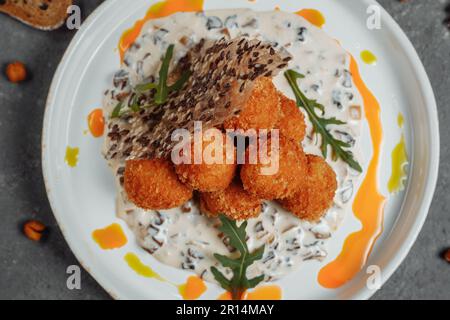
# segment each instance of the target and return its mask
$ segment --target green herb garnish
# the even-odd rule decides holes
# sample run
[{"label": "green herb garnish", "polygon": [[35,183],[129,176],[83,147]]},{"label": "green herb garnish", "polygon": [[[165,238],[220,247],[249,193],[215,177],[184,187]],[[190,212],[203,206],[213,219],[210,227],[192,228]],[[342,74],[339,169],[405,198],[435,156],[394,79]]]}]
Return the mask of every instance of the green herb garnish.
[{"label": "green herb garnish", "polygon": [[328,145],[331,146],[333,153],[333,159],[335,160],[339,158],[346,162],[350,167],[359,172],[363,172],[360,165],[354,158],[350,151],[343,149],[351,147],[351,145],[334,137],[327,128],[328,125],[342,125],[346,123],[335,118],[322,118],[317,114],[315,109],[319,109],[323,115],[324,113],[324,106],[320,104],[315,100],[308,99],[302,92],[297,84],[297,80],[304,77],[303,75],[293,70],[286,70],[285,76],[295,95],[298,106],[303,108],[307,113],[313,125],[314,131],[321,135],[322,139],[321,150],[324,157],[326,158],[328,153]]},{"label": "green herb garnish", "polygon": [[124,102],[119,102],[115,107],[112,112],[111,117],[112,118],[116,118],[120,116],[120,113],[122,109],[124,104],[122,103]]},{"label": "green herb garnish", "polygon": [[156,88],[156,93],[154,97],[154,99],[155,103],[159,105],[164,103],[167,99],[167,97],[169,93],[169,89],[167,85],[168,72],[171,59],[172,59],[174,46],[173,44],[168,47],[164,58],[161,67],[159,74],[159,80],[158,84]]},{"label": "green herb garnish", "polygon": [[[147,92],[151,90],[155,90],[155,93],[153,97],[153,101],[156,105],[160,105],[166,103],[169,95],[172,92],[181,90],[186,82],[188,81],[191,74],[189,70],[182,73],[180,77],[174,84],[169,86],[167,83],[168,77],[169,72],[170,62],[173,56],[174,45],[172,43],[167,49],[165,54],[163,58],[162,64],[159,73],[159,81],[156,83],[146,83],[138,85],[133,90],[136,94],[129,108],[134,112],[140,111],[141,107],[138,103],[139,95]],[[120,102],[115,108],[112,114],[111,113],[111,118],[115,118],[121,116],[120,112],[123,107],[123,103]]]},{"label": "green herb garnish", "polygon": [[215,278],[223,288],[231,293],[233,300],[240,300],[247,289],[254,288],[265,279],[263,275],[250,279],[247,278],[246,273],[248,267],[256,261],[262,259],[265,247],[263,246],[252,253],[250,253],[246,242],[246,233],[247,221],[244,222],[238,227],[236,222],[227,218],[226,216],[222,215],[219,217],[222,224],[219,228],[225,235],[229,237],[230,245],[239,251],[241,257],[234,259],[218,254],[214,254],[214,256],[223,266],[231,269],[233,273],[232,279],[228,280],[216,267],[211,267],[211,271]]},{"label": "green herb garnish", "polygon": [[172,44],[167,48],[159,73],[159,79],[158,83],[149,83],[136,86],[136,91],[141,92],[145,92],[149,90],[156,90],[154,97],[154,102],[158,105],[164,104],[167,100],[169,94],[173,91],[179,91],[188,80],[190,76],[190,71],[185,71],[181,76],[174,84],[170,86],[167,84],[170,62],[173,56],[174,45]]},{"label": "green herb garnish", "polygon": [[141,109],[140,108],[138,101],[139,97],[136,93],[133,98],[131,102],[130,108],[133,112],[137,112]]}]

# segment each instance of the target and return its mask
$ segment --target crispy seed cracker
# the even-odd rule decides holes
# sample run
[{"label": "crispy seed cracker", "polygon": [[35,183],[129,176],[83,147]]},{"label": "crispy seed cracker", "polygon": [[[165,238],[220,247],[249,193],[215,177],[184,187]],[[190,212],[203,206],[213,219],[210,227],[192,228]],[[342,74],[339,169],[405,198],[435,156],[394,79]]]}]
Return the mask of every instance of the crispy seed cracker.
[{"label": "crispy seed cracker", "polygon": [[194,129],[194,122],[201,121],[204,129],[221,126],[223,122],[238,114],[245,105],[253,88],[255,80],[261,77],[273,77],[286,67],[292,57],[285,49],[277,50],[270,43],[244,37],[240,37],[230,40],[223,38],[217,41],[202,41],[188,53],[186,57],[181,60],[177,69],[185,70],[190,69],[192,75],[182,90],[172,93],[165,104],[144,109],[137,113],[110,120],[108,138],[110,139],[109,148],[106,154],[107,159],[127,160],[132,159],[146,159],[168,157],[172,149],[178,143],[170,138],[174,130],[183,128],[193,133]]}]

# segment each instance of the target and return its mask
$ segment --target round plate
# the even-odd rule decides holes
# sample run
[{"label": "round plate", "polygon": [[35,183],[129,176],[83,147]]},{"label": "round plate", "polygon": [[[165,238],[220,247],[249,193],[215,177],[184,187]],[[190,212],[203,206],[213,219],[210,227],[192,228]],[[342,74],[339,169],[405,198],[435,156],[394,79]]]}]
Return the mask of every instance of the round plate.
[{"label": "round plate", "polygon": [[[153,2],[148,0],[135,0],[132,7],[127,1],[111,0],[105,2],[87,19],[70,44],[55,74],[48,98],[43,128],[42,152],[44,176],[48,195],[54,214],[69,245],[82,265],[114,298],[129,299],[180,299],[176,287],[137,275],[122,259],[127,252],[133,252],[164,277],[175,283],[183,283],[189,273],[163,265],[139,247],[125,223],[115,217],[115,188],[112,175],[100,153],[102,138],[96,139],[86,133],[87,125],[86,117],[92,109],[101,107],[103,91],[111,85],[112,75],[119,67],[118,41],[122,33],[141,17]],[[378,64],[368,65],[357,59],[363,78],[380,103],[382,123],[386,139],[383,144],[379,182],[382,193],[388,196],[387,185],[391,170],[391,153],[402,133],[397,124],[397,116],[400,111],[405,117],[404,133],[410,160],[408,184],[405,192],[390,196],[385,209],[384,230],[373,249],[367,264],[380,266],[384,283],[405,257],[417,236],[426,217],[436,184],[439,154],[439,136],[436,104],[430,84],[421,62],[409,41],[391,17],[381,8],[381,29],[369,30],[366,26],[368,6],[378,4],[371,0],[273,1],[269,0],[253,2],[238,0],[225,2],[220,0],[205,0],[205,9],[247,7],[257,10],[272,10],[277,6],[286,11],[294,12],[304,8],[316,8],[326,16],[325,32],[339,41],[345,49],[358,58],[361,50],[368,49],[377,54]],[[332,290],[321,287],[317,282],[317,274],[322,266],[337,256],[347,235],[360,227],[357,221],[350,213],[331,241],[328,258],[322,263],[313,261],[279,281],[285,299],[367,299],[375,292],[366,286],[368,275],[365,268],[342,288]],[[92,239],[92,231],[107,226],[113,222],[121,224],[129,240],[127,246],[111,251],[103,251]],[[80,148],[79,163],[75,168],[69,167],[64,161],[67,146]],[[208,283],[208,290],[201,299],[215,299],[222,291],[218,286]]]}]

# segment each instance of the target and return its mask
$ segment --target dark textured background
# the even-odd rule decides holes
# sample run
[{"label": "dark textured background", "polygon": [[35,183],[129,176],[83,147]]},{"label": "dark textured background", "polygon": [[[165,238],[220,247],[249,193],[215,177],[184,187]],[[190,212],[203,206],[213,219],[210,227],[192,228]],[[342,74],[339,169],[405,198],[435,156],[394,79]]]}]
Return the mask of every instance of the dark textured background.
[{"label": "dark textured background", "polygon": [[[82,290],[69,291],[66,287],[66,266],[78,263],[61,234],[53,216],[46,195],[41,172],[40,143],[42,122],[46,97],[52,77],[61,58],[74,33],[64,28],[51,32],[36,31],[4,15],[0,15],[0,63],[2,70],[0,77],[0,210],[2,218],[0,225],[0,299],[109,299],[108,295],[86,272],[82,272]],[[450,265],[438,256],[446,246],[450,246],[450,217],[447,206],[450,202],[449,184],[450,178],[450,153],[449,144],[450,134],[448,102],[450,98],[450,33],[442,23],[445,17],[446,0],[411,0],[405,3],[394,0],[379,0],[381,4],[385,7],[408,35],[418,52],[428,73],[436,95],[441,123],[441,157],[440,176],[434,200],[427,221],[410,253],[401,266],[373,299],[450,299]],[[35,243],[24,237],[20,230],[21,222],[31,218],[38,218],[51,228],[47,241]],[[3,75],[4,64],[16,59],[24,62],[32,73],[32,79],[19,85],[11,85]],[[81,0],[77,3],[81,6],[84,19],[102,0]]]}]

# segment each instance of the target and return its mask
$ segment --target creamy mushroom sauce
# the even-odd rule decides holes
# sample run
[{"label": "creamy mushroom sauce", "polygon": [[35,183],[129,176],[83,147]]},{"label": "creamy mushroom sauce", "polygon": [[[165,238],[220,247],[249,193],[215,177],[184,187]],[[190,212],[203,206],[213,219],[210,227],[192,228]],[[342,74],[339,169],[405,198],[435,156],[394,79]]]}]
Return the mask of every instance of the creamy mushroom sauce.
[{"label": "creamy mushroom sauce", "polygon": [[[106,114],[110,114],[117,102],[117,96],[127,91],[130,87],[148,80],[159,70],[161,58],[169,44],[175,44],[175,64],[188,50],[202,39],[219,39],[226,35],[232,38],[243,35],[271,42],[276,46],[284,46],[294,57],[288,67],[305,75],[304,79],[299,80],[300,88],[311,99],[316,99],[325,106],[325,116],[338,118],[348,124],[337,126],[329,126],[335,136],[352,144],[351,150],[361,164],[361,157],[359,152],[362,111],[361,97],[353,84],[349,70],[350,56],[337,42],[299,16],[281,11],[259,12],[244,9],[210,11],[195,13],[178,13],[168,17],[149,21],[144,27],[140,36],[133,46],[127,51],[122,68],[114,75],[114,88],[105,91],[104,108]],[[266,248],[263,259],[253,264],[248,271],[249,278],[264,273],[267,281],[275,280],[296,269],[302,261],[315,259],[320,260],[327,256],[327,243],[346,213],[350,212],[356,183],[360,175],[340,160],[334,161],[329,158],[328,162],[336,172],[338,179],[338,188],[333,206],[319,223],[311,223],[300,220],[274,202],[265,202],[260,217],[249,220],[247,230],[250,251],[266,243]],[[214,253],[229,255],[235,254],[227,244],[227,239],[223,239],[216,228],[217,220],[201,216],[194,199],[180,208],[161,211],[146,211],[138,208],[128,201],[121,184],[124,163],[112,159],[109,163],[116,177],[118,190],[117,215],[126,221],[135,234],[140,245],[161,262],[174,267],[192,271],[200,275],[207,281],[214,281],[210,268],[213,264],[225,272],[213,257]],[[303,142],[304,152],[320,155],[320,137],[312,133],[312,126],[307,119],[307,136]],[[289,97],[294,96],[282,73],[273,79],[276,87]],[[108,149],[110,141],[106,137],[104,149]]]}]

